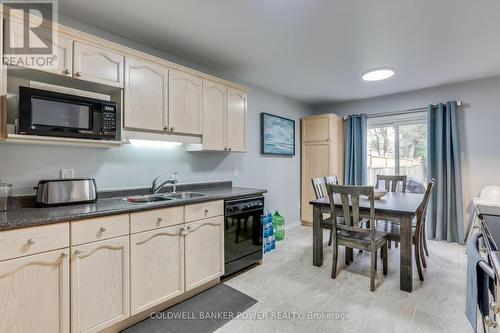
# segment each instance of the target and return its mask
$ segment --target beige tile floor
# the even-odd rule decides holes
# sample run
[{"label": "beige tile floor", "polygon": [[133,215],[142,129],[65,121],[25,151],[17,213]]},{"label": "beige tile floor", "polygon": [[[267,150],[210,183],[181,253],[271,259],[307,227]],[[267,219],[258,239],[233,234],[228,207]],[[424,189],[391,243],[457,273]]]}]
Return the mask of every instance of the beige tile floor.
[{"label": "beige tile floor", "polygon": [[[334,280],[330,278],[332,254],[326,243],[327,232],[325,232],[324,265],[320,268],[312,266],[312,228],[298,226],[288,231],[286,240],[278,243],[278,248],[273,252],[265,255],[264,264],[247,271],[225,282],[228,285],[258,300],[256,304],[245,312],[246,316],[267,315],[268,319],[239,319],[233,320],[218,330],[217,333],[242,332],[260,333],[267,332],[363,332],[406,333],[442,332],[465,333],[472,332],[464,315],[466,259],[463,246],[441,242],[429,241],[431,255],[428,260],[428,267],[425,273],[425,281],[421,284],[414,267],[414,292],[410,294],[399,290],[399,251],[393,247],[389,252],[389,274],[385,277],[381,273],[382,266],[379,260],[376,291],[369,292],[369,272],[370,258],[368,253],[355,255],[354,263],[349,266],[343,265],[343,252],[341,252],[338,277]],[[327,314],[344,313],[348,314],[348,319],[306,319],[310,313],[323,313]],[[268,318],[274,316],[287,316],[287,319]]]}]

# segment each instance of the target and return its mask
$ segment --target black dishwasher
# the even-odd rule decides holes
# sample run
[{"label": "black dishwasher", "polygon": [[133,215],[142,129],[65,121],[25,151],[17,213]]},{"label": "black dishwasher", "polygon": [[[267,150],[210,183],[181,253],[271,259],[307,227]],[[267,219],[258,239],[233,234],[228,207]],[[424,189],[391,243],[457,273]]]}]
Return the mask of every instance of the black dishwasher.
[{"label": "black dishwasher", "polygon": [[264,196],[250,197],[229,200],[225,201],[225,216],[224,227],[225,233],[224,237],[225,255],[225,276],[229,275],[251,265],[258,263],[262,260],[263,252],[262,244],[263,232],[261,218],[264,208]]}]

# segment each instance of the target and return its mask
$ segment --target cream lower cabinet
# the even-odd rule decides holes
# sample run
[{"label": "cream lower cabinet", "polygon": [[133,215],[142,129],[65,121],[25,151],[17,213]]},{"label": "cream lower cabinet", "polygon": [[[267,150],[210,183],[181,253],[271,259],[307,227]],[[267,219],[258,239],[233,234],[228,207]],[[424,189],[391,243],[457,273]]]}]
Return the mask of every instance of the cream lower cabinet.
[{"label": "cream lower cabinet", "polygon": [[222,215],[215,217],[192,222],[186,224],[185,249],[185,283],[186,291],[190,290],[223,275],[224,273],[224,219]]},{"label": "cream lower cabinet", "polygon": [[130,240],[131,246],[131,315],[135,315],[152,307],[184,293],[184,236],[181,232],[185,229],[181,225],[153,230],[132,235]]},{"label": "cream lower cabinet", "polygon": [[68,333],[70,328],[69,305],[70,300],[69,283],[69,252],[67,248],[61,250],[53,251],[0,262],[0,332],[17,333],[45,332]]},{"label": "cream lower cabinet", "polygon": [[125,236],[77,246],[71,248],[71,323],[72,333],[83,332],[88,333],[97,332],[129,317],[130,310],[129,259],[129,236]]}]

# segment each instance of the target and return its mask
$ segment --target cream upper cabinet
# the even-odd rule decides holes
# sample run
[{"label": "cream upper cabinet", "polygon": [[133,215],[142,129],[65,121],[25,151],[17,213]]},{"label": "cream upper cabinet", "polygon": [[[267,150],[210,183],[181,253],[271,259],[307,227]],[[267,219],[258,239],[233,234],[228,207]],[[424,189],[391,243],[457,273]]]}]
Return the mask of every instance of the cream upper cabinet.
[{"label": "cream upper cabinet", "polygon": [[228,88],[227,93],[227,130],[226,134],[228,151],[238,151],[242,152],[246,151],[246,125],[247,103],[247,94],[242,91],[230,88]]},{"label": "cream upper cabinet", "polygon": [[175,133],[202,135],[202,79],[196,76],[180,71],[171,69],[169,72],[169,101],[168,116],[169,130]]},{"label": "cream upper cabinet", "polygon": [[203,135],[202,140],[204,150],[210,150],[221,151],[227,149],[226,144],[226,94],[227,90],[225,86],[208,80],[203,80]]},{"label": "cream upper cabinet", "polygon": [[124,127],[130,129],[135,129],[153,131],[164,131],[167,125],[168,103],[168,69],[148,62],[127,57],[125,61],[125,97],[124,120]]},{"label": "cream upper cabinet", "polygon": [[[73,50],[73,40],[65,35],[42,29],[38,30],[36,34],[30,33],[27,40],[24,37],[24,26],[21,21],[12,20],[9,27],[10,43],[12,47],[20,48],[25,47],[24,43],[28,42],[30,47],[35,48],[39,47],[44,48],[48,46],[52,46],[52,52],[56,57],[55,59],[48,55],[41,55],[41,59],[45,59],[47,61],[30,63],[28,64],[20,61],[16,62],[17,66],[29,68],[66,76],[72,76]],[[19,54],[23,54],[25,51],[19,51]],[[17,54],[14,49],[11,53]],[[33,22],[36,26],[39,23]]]},{"label": "cream upper cabinet", "polygon": [[66,249],[0,262],[0,332],[17,333],[51,332],[58,333],[69,333],[70,329],[69,306],[70,299],[69,284],[69,254],[67,249]]},{"label": "cream upper cabinet", "polygon": [[182,235],[183,225],[178,225],[154,230],[131,235],[131,314],[134,315],[181,294],[184,292],[184,236]]},{"label": "cream upper cabinet", "polygon": [[185,283],[186,291],[190,290],[223,275],[224,273],[224,243],[223,216],[219,216],[211,218],[188,223],[186,225],[185,248]]},{"label": "cream upper cabinet", "polygon": [[82,332],[97,332],[129,317],[130,310],[129,259],[129,237],[125,236],[86,244],[71,248],[71,327],[73,333]]},{"label": "cream upper cabinet", "polygon": [[121,55],[105,49],[89,45],[81,42],[75,41],[74,44],[74,66],[73,70],[75,78],[98,83],[123,88],[123,81],[124,57]]}]

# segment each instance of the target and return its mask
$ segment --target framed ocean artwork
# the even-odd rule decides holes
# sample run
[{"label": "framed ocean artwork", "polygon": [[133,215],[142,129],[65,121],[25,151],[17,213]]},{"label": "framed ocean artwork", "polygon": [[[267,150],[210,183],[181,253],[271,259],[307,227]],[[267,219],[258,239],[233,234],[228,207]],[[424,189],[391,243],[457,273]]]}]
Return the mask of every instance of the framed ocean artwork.
[{"label": "framed ocean artwork", "polygon": [[266,113],[261,113],[261,154],[292,156],[295,156],[295,121],[290,119],[285,118]]}]

